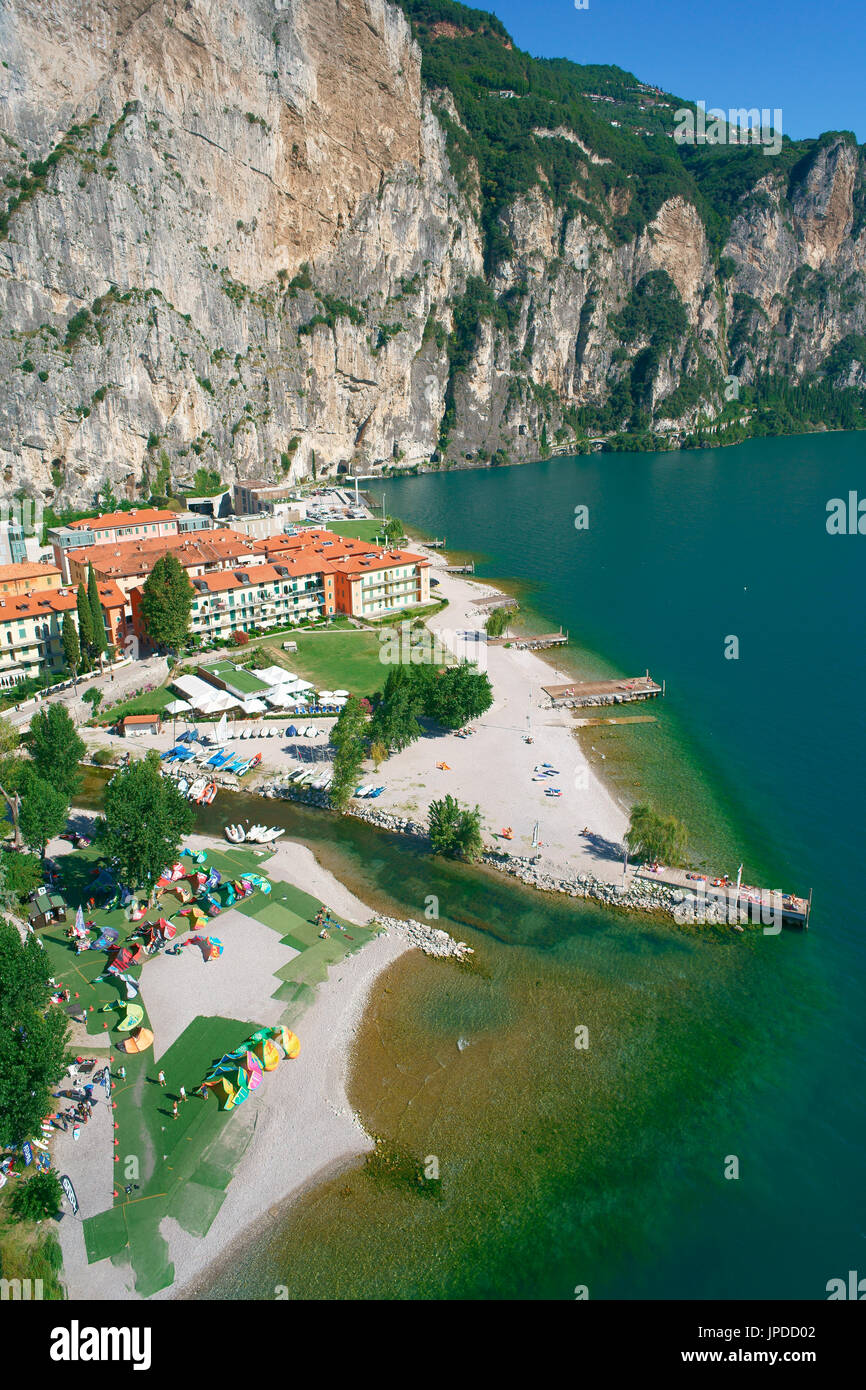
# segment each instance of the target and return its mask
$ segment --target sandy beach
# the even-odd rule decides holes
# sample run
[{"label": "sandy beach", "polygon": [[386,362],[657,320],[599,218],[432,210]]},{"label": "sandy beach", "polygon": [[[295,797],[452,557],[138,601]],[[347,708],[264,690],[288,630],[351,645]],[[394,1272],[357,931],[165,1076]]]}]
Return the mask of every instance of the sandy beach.
[{"label": "sandy beach", "polygon": [[[475,603],[478,598],[499,593],[494,587],[445,573],[442,553],[414,546],[432,560],[439,594],[449,604],[427,622],[432,632],[457,658],[485,661],[493,692],[493,706],[472,724],[473,734],[465,739],[452,734],[422,738],[383,764],[375,780],[387,789],[373,804],[378,809],[424,821],[431,800],[450,793],[461,801],[481,807],[485,840],[516,855],[533,855],[533,829],[537,822],[541,870],[553,872],[585,872],[613,882],[622,878],[621,843],[629,817],[596,775],[580,748],[571,711],[551,709],[541,687],[557,682],[555,668],[535,652],[483,643],[485,614]],[[560,774],[548,780],[535,780],[534,768],[546,763]],[[548,786],[558,787],[563,795],[555,800],[544,793]],[[503,840],[499,832],[509,826],[513,839]],[[439,762],[448,763],[447,772],[436,767]]]},{"label": "sandy beach", "polygon": [[[175,1271],[174,1283],[155,1297],[174,1298],[215,1262],[223,1260],[234,1241],[246,1235],[288,1199],[331,1171],[372,1149],[372,1143],[347,1101],[345,1082],[352,1043],[371,988],[380,972],[410,947],[398,938],[382,935],[334,967],[296,1027],[303,1043],[300,1057],[278,1069],[231,1122],[233,1142],[246,1145],[211,1228],[203,1238],[189,1234],[170,1216],[160,1224]],[[233,926],[233,941],[240,946],[239,931],[267,932],[271,939],[264,959],[257,948],[234,951],[231,970],[221,976],[216,1006],[211,993],[216,977],[208,978],[208,995],[193,995],[172,962],[157,959],[145,969],[144,993],[154,1025],[156,1061],[196,1013],[211,1012],[265,1021],[281,1007],[270,998],[275,983],[272,971],[292,954],[274,935],[250,918]],[[87,1264],[81,1218],[110,1206],[114,1173],[107,1133],[110,1111],[98,1105],[92,1122],[74,1145],[71,1136],[57,1136],[56,1151],[61,1170],[72,1164],[81,1208],[78,1218],[66,1215],[59,1228],[69,1298],[111,1300],[136,1298],[132,1269],[107,1260]],[[302,844],[285,844],[268,864],[269,877],[295,882],[332,905],[335,912],[363,924],[373,912],[325,870]],[[194,835],[190,846],[203,849],[213,842]],[[162,966],[166,979],[157,978]]]}]

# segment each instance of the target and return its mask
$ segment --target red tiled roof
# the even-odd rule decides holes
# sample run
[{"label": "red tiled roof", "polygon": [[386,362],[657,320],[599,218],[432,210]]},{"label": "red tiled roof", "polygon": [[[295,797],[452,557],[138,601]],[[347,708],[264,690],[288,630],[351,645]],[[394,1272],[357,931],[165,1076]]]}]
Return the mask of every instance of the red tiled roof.
[{"label": "red tiled roof", "polygon": [[120,511],[68,523],[71,529],[105,529],[111,527],[133,526],[143,524],[153,524],[177,519],[177,513],[168,510],[152,509],[134,510],[126,512]]}]

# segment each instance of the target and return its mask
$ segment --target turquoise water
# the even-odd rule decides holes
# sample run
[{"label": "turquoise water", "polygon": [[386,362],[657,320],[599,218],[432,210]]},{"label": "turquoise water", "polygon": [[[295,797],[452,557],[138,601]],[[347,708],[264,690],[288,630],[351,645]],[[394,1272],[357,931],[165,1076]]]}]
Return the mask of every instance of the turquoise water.
[{"label": "turquoise water", "polygon": [[[387,481],[388,510],[484,559],[478,574],[515,579],[536,623],[565,625],[577,641],[568,658],[579,670],[663,675],[669,691],[654,724],[590,731],[623,793],[649,795],[685,818],[697,853],[733,872],[742,858],[748,879],[815,893],[811,932],[747,937],[692,931],[540,898],[489,876],[410,854],[395,839],[285,808],[294,832],[359,889],[418,915],[428,892],[439,895],[445,920],[478,950],[473,970],[406,958],[394,965],[375,994],[357,1045],[350,1095],[388,1155],[321,1185],[209,1283],[205,1296],[270,1296],[274,1283],[288,1284],[292,1297],[569,1297],[584,1282],[593,1298],[822,1298],[827,1280],[863,1265],[866,1228],[862,1189],[865,946],[860,872],[864,649],[861,595],[866,538],[827,536],[826,502],[855,488],[864,471],[860,435],[755,442],[724,451],[557,460],[526,467]],[[441,1186],[419,1186],[410,1169],[432,1153],[441,1162]],[[580,1056],[571,1042],[576,1024],[590,1027],[591,1048]],[[589,506],[589,530],[573,527],[577,505]],[[737,1181],[722,1176],[730,1155],[740,1161]],[[725,643],[739,638],[739,660],[725,660]]]}]

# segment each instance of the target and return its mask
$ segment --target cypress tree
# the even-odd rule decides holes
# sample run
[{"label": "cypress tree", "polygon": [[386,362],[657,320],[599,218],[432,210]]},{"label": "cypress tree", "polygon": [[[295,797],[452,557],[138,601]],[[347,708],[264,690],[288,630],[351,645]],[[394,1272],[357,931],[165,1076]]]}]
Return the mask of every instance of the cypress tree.
[{"label": "cypress tree", "polygon": [[100,657],[107,649],[108,644],[105,632],[103,614],[99,596],[97,580],[91,563],[88,573],[87,597],[92,619],[94,654]]},{"label": "cypress tree", "polygon": [[83,582],[79,583],[77,593],[77,610],[81,652],[89,657],[93,654],[94,648],[93,622],[91,609]]},{"label": "cypress tree", "polygon": [[71,613],[67,611],[64,615],[62,626],[62,646],[66,663],[75,678],[81,663],[81,651],[78,632]]}]

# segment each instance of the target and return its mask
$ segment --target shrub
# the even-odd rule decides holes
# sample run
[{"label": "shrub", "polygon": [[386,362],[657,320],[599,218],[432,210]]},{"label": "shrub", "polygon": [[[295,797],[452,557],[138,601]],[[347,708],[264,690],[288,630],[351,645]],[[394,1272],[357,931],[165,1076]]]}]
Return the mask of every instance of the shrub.
[{"label": "shrub", "polygon": [[28,1181],[20,1185],[12,1196],[11,1205],[13,1214],[18,1221],[38,1221],[46,1217],[53,1217],[58,1213],[63,1195],[63,1191],[59,1180],[53,1172],[39,1172]]}]

